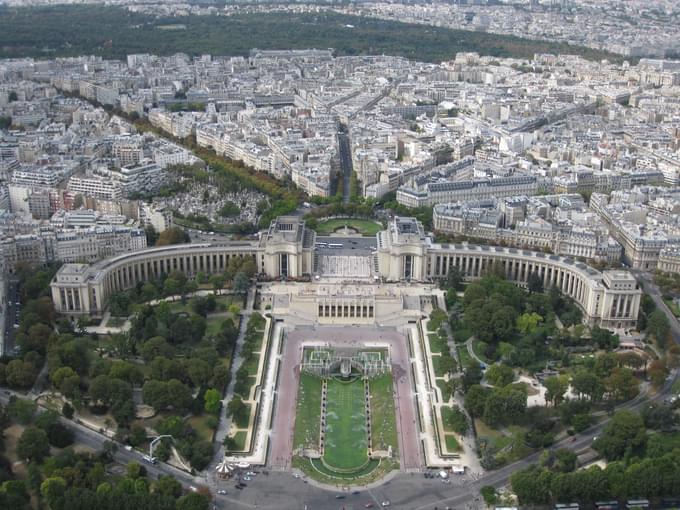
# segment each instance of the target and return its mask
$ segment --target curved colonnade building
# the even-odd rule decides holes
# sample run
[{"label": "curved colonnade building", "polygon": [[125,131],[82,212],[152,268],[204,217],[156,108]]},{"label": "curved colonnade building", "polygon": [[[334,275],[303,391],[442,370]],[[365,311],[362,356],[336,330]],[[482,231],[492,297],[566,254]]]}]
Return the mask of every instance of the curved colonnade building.
[{"label": "curved colonnade building", "polygon": [[[421,224],[413,218],[396,218],[392,220],[387,229],[376,234],[376,251],[368,256],[377,260],[378,275],[383,282],[426,282],[445,276],[451,267],[458,267],[467,279],[475,279],[491,271],[502,271],[509,280],[524,286],[532,273],[538,275],[546,288],[556,286],[575,301],[583,311],[586,322],[612,328],[626,328],[636,325],[642,292],[630,272],[623,270],[598,271],[587,265],[569,258],[513,248],[459,244],[436,244],[426,235]],[[58,312],[74,317],[83,314],[101,317],[111,294],[178,270],[191,277],[200,271],[209,274],[224,272],[233,257],[251,257],[255,261],[258,272],[268,278],[295,278],[314,274],[315,233],[305,227],[304,221],[296,217],[280,217],[255,241],[174,245],[143,250],[106,259],[95,264],[67,264],[61,267],[51,284],[53,301]],[[366,278],[365,285],[381,285],[372,278]]]}]

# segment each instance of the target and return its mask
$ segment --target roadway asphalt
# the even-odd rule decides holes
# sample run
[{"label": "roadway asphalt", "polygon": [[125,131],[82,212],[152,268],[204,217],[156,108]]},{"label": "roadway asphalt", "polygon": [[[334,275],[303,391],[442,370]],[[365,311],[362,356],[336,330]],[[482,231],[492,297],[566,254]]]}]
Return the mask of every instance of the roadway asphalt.
[{"label": "roadway asphalt", "polygon": [[353,237],[325,236],[316,236],[316,243],[341,244],[341,248],[316,247],[315,252],[320,255],[367,256],[372,254],[376,249],[376,239],[374,236],[368,237],[363,237],[359,236]]},{"label": "roadway asphalt", "polygon": [[3,345],[0,354],[12,355],[15,347],[14,341],[16,330],[14,325],[19,323],[20,305],[17,304],[20,300],[18,292],[18,281],[14,278],[9,278],[7,286],[7,291],[5,297],[5,302],[2,306],[5,320],[3,335]]},{"label": "roadway asphalt", "polygon": [[338,144],[341,170],[342,174],[341,177],[343,180],[343,203],[349,203],[350,195],[350,179],[353,169],[350,144],[348,135],[343,132],[338,132]]}]

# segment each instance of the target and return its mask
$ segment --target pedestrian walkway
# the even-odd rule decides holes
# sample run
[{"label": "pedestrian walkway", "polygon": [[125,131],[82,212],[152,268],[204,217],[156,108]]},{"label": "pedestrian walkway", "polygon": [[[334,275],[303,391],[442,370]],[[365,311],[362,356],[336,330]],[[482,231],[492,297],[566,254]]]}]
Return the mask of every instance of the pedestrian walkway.
[{"label": "pedestrian walkway", "polygon": [[[223,443],[232,426],[232,422],[231,418],[227,416],[226,411],[227,404],[233,398],[236,379],[233,375],[222,400],[221,418],[218,423],[218,427],[214,436],[215,450],[216,452],[210,467],[212,468],[222,461],[224,456]],[[246,306],[240,313],[240,324],[239,333],[234,352],[235,352],[231,367],[231,373],[234,375],[244,360],[241,355],[241,350],[244,342],[248,321],[254,310],[255,295],[256,290],[254,285],[249,290],[247,295]]]},{"label": "pedestrian walkway", "polygon": [[[480,469],[475,462],[476,458],[473,440],[463,437],[460,445],[463,451],[455,456],[445,456],[440,453],[440,449],[444,449],[443,436],[437,441],[438,431],[444,431],[441,412],[443,401],[440,390],[436,383],[436,376],[432,362],[432,354],[427,336],[422,336],[419,327],[410,324],[410,338],[413,344],[411,350],[414,355],[415,368],[414,373],[414,380],[421,416],[421,425],[423,429],[421,436],[427,465],[441,468],[464,466],[470,469]],[[425,319],[421,324],[423,333],[427,331],[429,320]],[[451,334],[446,334],[449,346],[452,342]]]},{"label": "pedestrian walkway", "polygon": [[0,275],[0,330],[2,333],[2,341],[0,341],[0,356],[5,355],[5,343],[9,334],[9,328],[10,324],[7,323],[8,319],[12,321],[12,317],[7,317],[8,302],[7,304],[7,289],[8,283],[5,275]]},{"label": "pedestrian walkway", "polygon": [[84,328],[85,332],[89,334],[104,335],[108,335],[127,332],[131,327],[131,321],[127,317],[121,326],[109,326],[107,325],[111,317],[110,312],[106,312],[103,316],[99,325],[97,326],[89,326]]}]

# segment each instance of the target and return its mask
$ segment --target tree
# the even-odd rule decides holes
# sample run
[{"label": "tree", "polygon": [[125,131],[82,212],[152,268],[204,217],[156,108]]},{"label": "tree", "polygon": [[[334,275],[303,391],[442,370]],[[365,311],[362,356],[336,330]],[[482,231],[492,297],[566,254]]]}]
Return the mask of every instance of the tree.
[{"label": "tree", "polygon": [[465,397],[465,407],[470,414],[475,417],[480,417],[483,415],[487,399],[491,391],[479,385],[473,385],[467,390]]},{"label": "tree", "polygon": [[248,289],[250,285],[250,282],[247,276],[244,272],[240,271],[234,276],[233,287],[234,291],[241,293],[245,293]]},{"label": "tree", "polygon": [[178,227],[172,227],[161,232],[157,239],[156,246],[163,246],[167,245],[180,244],[190,242],[190,236],[182,228]]},{"label": "tree", "polygon": [[[130,437],[128,438],[132,446],[137,446],[141,445],[145,443],[147,439],[146,430],[144,427],[134,424],[130,430]],[[138,466],[138,464],[128,464],[128,472],[132,466]]]},{"label": "tree", "polygon": [[641,413],[645,426],[650,429],[665,431],[671,430],[677,421],[673,410],[669,407],[655,402],[651,402],[644,407]]},{"label": "tree", "polygon": [[140,354],[146,363],[150,363],[154,358],[159,357],[171,358],[174,357],[174,348],[168,344],[165,338],[158,336],[156,336],[151,338],[139,347]]},{"label": "tree", "polygon": [[645,444],[646,436],[643,418],[639,415],[627,410],[623,410],[616,412],[609,423],[598,437],[593,444],[593,448],[610,461],[622,458],[628,449],[639,449]]},{"label": "tree", "polygon": [[208,498],[204,495],[197,492],[191,492],[177,499],[176,510],[208,510],[209,506],[209,502]]},{"label": "tree", "polygon": [[646,365],[646,360],[637,354],[631,351],[627,351],[618,354],[618,358],[620,365],[626,367],[637,370],[641,368]]},{"label": "tree", "polygon": [[71,334],[61,334],[53,341],[51,341],[48,356],[49,365],[52,369],[56,369],[62,366],[69,366],[77,373],[82,375],[86,373],[89,366],[90,356],[86,343],[79,339],[75,339]]},{"label": "tree", "polygon": [[439,368],[443,374],[454,374],[457,369],[457,365],[455,359],[447,352],[442,352],[439,361]]},{"label": "tree", "polygon": [[8,385],[13,388],[26,389],[31,387],[37,375],[36,370],[32,363],[16,359],[8,363],[5,370],[5,377]]},{"label": "tree", "polygon": [[51,426],[59,422],[59,415],[56,411],[48,410],[36,416],[34,421],[34,425],[41,429],[46,431]]},{"label": "tree", "polygon": [[517,316],[516,310],[511,306],[504,306],[493,312],[490,319],[496,339],[506,339],[512,337],[515,331],[515,324]]},{"label": "tree", "polygon": [[144,375],[138,366],[132,363],[124,361],[117,361],[112,364],[109,372],[109,376],[114,379],[118,379],[130,383],[131,385],[138,386],[144,381]]},{"label": "tree", "polygon": [[145,228],[145,233],[147,244],[147,246],[151,247],[155,245],[159,237],[158,233],[152,224],[148,224]]},{"label": "tree", "polygon": [[574,471],[576,467],[577,461],[577,456],[574,452],[566,448],[562,448],[555,451],[555,463],[553,467],[554,470],[565,473]]},{"label": "tree", "polygon": [[232,420],[238,424],[247,424],[248,419],[250,410],[248,405],[245,404],[240,397],[236,396],[227,404],[227,414]]},{"label": "tree", "polygon": [[20,337],[18,336],[21,340],[20,346],[23,352],[34,351],[38,352],[44,355],[46,351],[48,340],[52,333],[52,328],[43,323],[38,323],[31,326],[28,330],[28,334]]},{"label": "tree", "polygon": [[597,376],[591,372],[583,369],[576,372],[572,377],[571,384],[574,391],[578,394],[580,398],[586,397],[591,400],[596,401],[600,400],[604,391],[604,389]]},{"label": "tree", "polygon": [[546,400],[556,406],[561,403],[569,385],[569,379],[565,376],[552,376],[545,379],[544,384],[546,388]]},{"label": "tree", "polygon": [[99,402],[105,405],[110,406],[116,403],[127,401],[132,399],[132,386],[127,382],[123,380],[104,375],[100,375],[91,381],[89,392],[91,397],[95,402]]},{"label": "tree", "polygon": [[456,407],[445,413],[444,413],[442,417],[446,428],[450,429],[459,434],[464,435],[467,433],[468,428],[468,424],[467,419],[465,415],[459,408]]},{"label": "tree", "polygon": [[49,455],[49,443],[47,435],[44,431],[36,427],[32,426],[26,428],[19,439],[16,449],[18,457],[22,459],[39,462]]},{"label": "tree", "polygon": [[485,376],[488,382],[494,386],[501,387],[508,385],[514,380],[514,370],[509,366],[501,363],[497,363],[490,366],[486,371]]},{"label": "tree", "polygon": [[239,332],[235,325],[233,320],[228,319],[223,321],[215,339],[215,348],[222,356],[227,355],[235,347]]},{"label": "tree", "polygon": [[177,379],[171,379],[166,382],[154,380],[150,380],[145,383],[142,391],[144,402],[152,406],[155,410],[159,411],[170,408],[173,408],[179,411],[186,411],[191,405],[192,398],[189,388]]},{"label": "tree", "polygon": [[164,462],[168,461],[172,455],[171,441],[167,438],[163,438],[157,445],[154,451],[154,456],[160,460]]},{"label": "tree", "polygon": [[183,493],[182,486],[174,477],[167,475],[162,475],[156,482],[153,487],[154,492],[157,492],[164,495],[170,496],[174,498],[179,498]]},{"label": "tree", "polygon": [[654,337],[661,348],[665,347],[668,334],[670,330],[670,325],[666,316],[663,312],[657,309],[650,314],[647,321],[647,332],[654,336]]},{"label": "tree", "polygon": [[444,288],[451,289],[457,291],[461,289],[463,284],[463,277],[460,270],[457,266],[452,266],[448,271],[444,280],[443,279]]},{"label": "tree", "polygon": [[612,370],[610,375],[603,380],[604,387],[611,400],[616,401],[620,401],[629,400],[635,397],[639,391],[639,380],[636,378],[631,370],[626,368],[617,367]]},{"label": "tree", "polygon": [[550,484],[552,476],[550,472],[540,469],[538,466],[534,465],[523,470],[517,471],[511,475],[510,480],[511,486],[513,491],[517,496],[521,504],[526,505],[542,505],[550,502]]},{"label": "tree", "polygon": [[[484,300],[480,299],[465,305],[464,323],[470,330],[474,332],[477,339],[486,342],[491,342],[494,338],[494,326],[490,320],[492,311],[486,305]],[[470,286],[466,291],[466,300]]]},{"label": "tree", "polygon": [[126,467],[126,474],[128,478],[135,480],[146,476],[146,469],[142,466],[136,462],[129,462]]},{"label": "tree", "polygon": [[592,423],[593,419],[589,413],[579,413],[572,417],[571,423],[575,431],[578,433],[582,432],[588,428]]},{"label": "tree", "polygon": [[172,277],[168,277],[165,281],[163,287],[163,291],[166,296],[170,296],[180,294],[182,287],[178,281]]},{"label": "tree", "polygon": [[50,374],[50,378],[52,382],[55,387],[60,389],[64,380],[74,376],[79,378],[75,371],[70,367],[62,367],[55,370]]},{"label": "tree", "polygon": [[67,402],[65,402],[62,408],[62,413],[66,419],[72,419],[74,415],[74,408]]},{"label": "tree", "polygon": [[516,326],[519,331],[524,334],[533,333],[537,329],[539,324],[543,321],[543,317],[535,312],[530,313],[525,313],[517,317]]},{"label": "tree", "polygon": [[192,358],[186,361],[186,371],[194,387],[201,387],[207,383],[211,376],[211,366],[204,360],[197,358]]},{"label": "tree", "polygon": [[210,278],[210,282],[213,286],[214,290],[217,291],[223,288],[225,284],[225,278],[223,275],[217,274],[216,275],[212,275]]},{"label": "tree", "polygon": [[591,331],[591,337],[593,342],[601,349],[613,350],[617,347],[619,343],[619,336],[606,329],[601,328],[598,326],[594,326]]},{"label": "tree", "polygon": [[56,422],[48,426],[45,430],[47,434],[49,444],[58,448],[64,448],[74,443],[74,436],[73,432],[60,423]]},{"label": "tree", "polygon": [[664,384],[669,373],[669,371],[665,361],[661,360],[653,360],[650,364],[647,372],[649,379],[653,386],[657,389],[661,388]]},{"label": "tree", "polygon": [[480,494],[484,500],[485,503],[489,506],[495,505],[498,501],[498,499],[495,487],[491,486],[483,486],[480,490]]},{"label": "tree", "polygon": [[209,463],[213,455],[212,443],[208,441],[195,441],[191,448],[190,462],[193,468],[199,471],[205,469]]},{"label": "tree", "polygon": [[37,410],[37,404],[30,400],[20,399],[11,399],[7,409],[8,415],[22,425],[28,425],[33,419]]},{"label": "tree", "polygon": [[134,418],[135,416],[135,408],[134,403],[130,400],[120,400],[113,403],[111,407],[111,413],[119,427],[127,427]]},{"label": "tree", "polygon": [[112,294],[109,298],[109,310],[112,316],[119,317],[126,317],[128,316],[131,303],[130,295],[126,292],[119,292]]},{"label": "tree", "polygon": [[463,378],[463,390],[467,392],[471,387],[480,383],[483,377],[483,373],[480,364],[476,361],[471,361],[468,366],[464,369]]},{"label": "tree", "polygon": [[199,296],[195,297],[191,300],[191,306],[192,310],[195,313],[204,317],[206,317],[208,313],[208,304],[205,298]]},{"label": "tree", "polygon": [[27,478],[28,486],[31,490],[36,492],[40,491],[40,487],[43,481],[43,478],[41,470],[38,464],[34,463],[30,463],[27,468]]},{"label": "tree", "polygon": [[184,427],[184,423],[181,417],[177,416],[170,416],[160,421],[156,427],[156,430],[161,434],[166,435],[170,435],[174,437],[179,437],[183,433]]},{"label": "tree", "polygon": [[484,406],[484,410],[482,418],[484,422],[491,426],[495,426],[502,423],[511,423],[517,421],[525,412],[527,399],[526,392],[523,388],[508,386],[501,388],[494,388],[487,396]]},{"label": "tree", "polygon": [[59,501],[64,496],[67,485],[65,480],[60,477],[52,477],[44,480],[40,486],[40,494],[51,508],[56,508]]},{"label": "tree", "polygon": [[221,395],[216,389],[210,388],[205,392],[204,397],[204,407],[207,412],[217,415],[219,413],[221,402]]},{"label": "tree", "polygon": [[542,293],[544,289],[543,286],[543,280],[540,274],[536,270],[535,272],[530,273],[527,280],[527,287],[530,293]]},{"label": "tree", "polygon": [[225,436],[223,443],[224,446],[226,451],[230,452],[232,451],[236,451],[238,447],[238,445],[234,437],[229,436]]}]

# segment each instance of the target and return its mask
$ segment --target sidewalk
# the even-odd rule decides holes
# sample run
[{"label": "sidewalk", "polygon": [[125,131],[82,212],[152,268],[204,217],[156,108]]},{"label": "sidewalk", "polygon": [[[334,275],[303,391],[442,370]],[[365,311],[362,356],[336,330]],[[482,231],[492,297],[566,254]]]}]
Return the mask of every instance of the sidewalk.
[{"label": "sidewalk", "polygon": [[127,332],[131,327],[131,321],[127,317],[122,326],[115,327],[111,326],[111,327],[105,326],[111,317],[111,313],[107,311],[103,316],[99,326],[89,326],[84,329],[89,334],[103,335],[121,333]]},{"label": "sidewalk", "polygon": [[211,464],[207,469],[212,469],[221,462],[224,456],[223,443],[224,439],[230,431],[232,425],[231,420],[226,413],[226,408],[229,401],[233,398],[236,379],[234,375],[243,362],[241,351],[244,342],[245,334],[248,322],[251,315],[254,311],[255,292],[255,286],[251,286],[248,292],[246,306],[240,313],[241,319],[239,333],[234,351],[235,352],[230,371],[232,375],[229,384],[222,400],[222,406],[220,419],[218,423],[218,427],[215,433],[214,442],[217,447],[215,455]]}]

